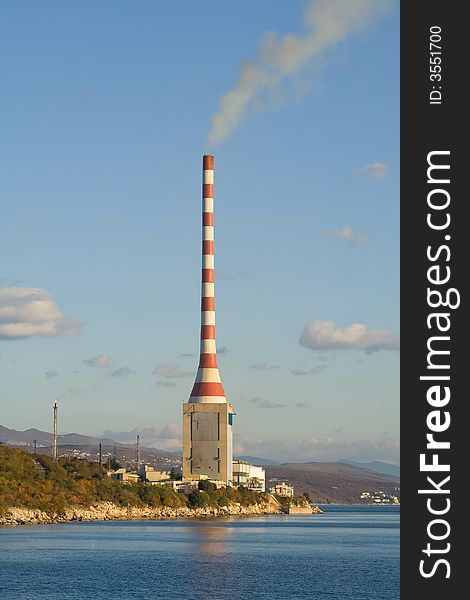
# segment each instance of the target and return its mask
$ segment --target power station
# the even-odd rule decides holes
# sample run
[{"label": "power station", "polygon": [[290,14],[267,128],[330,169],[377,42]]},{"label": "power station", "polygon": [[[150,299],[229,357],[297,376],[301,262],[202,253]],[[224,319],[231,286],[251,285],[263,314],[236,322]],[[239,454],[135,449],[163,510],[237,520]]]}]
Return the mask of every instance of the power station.
[{"label": "power station", "polygon": [[232,463],[233,455],[232,442],[233,408],[227,401],[217,365],[215,323],[214,268],[214,157],[210,155],[203,156],[202,201],[202,266],[200,356],[196,378],[188,402],[183,404],[183,479],[192,480],[204,477],[224,482],[227,486],[232,484]]},{"label": "power station", "polygon": [[[196,378],[187,402],[183,404],[183,481],[193,481],[207,478],[230,486],[234,484],[233,471],[233,421],[234,413],[232,405],[227,401],[217,365],[215,316],[214,271],[214,156],[204,154],[203,159],[202,190],[202,263],[200,353]],[[58,461],[58,406],[56,401],[53,407],[53,426],[52,457],[54,461]],[[135,448],[135,465],[137,472],[141,465],[141,448],[140,435],[137,433]],[[99,462],[102,463],[102,445],[100,441],[99,448]],[[113,459],[116,460],[116,446],[114,446]],[[236,485],[240,484],[238,471]]]}]

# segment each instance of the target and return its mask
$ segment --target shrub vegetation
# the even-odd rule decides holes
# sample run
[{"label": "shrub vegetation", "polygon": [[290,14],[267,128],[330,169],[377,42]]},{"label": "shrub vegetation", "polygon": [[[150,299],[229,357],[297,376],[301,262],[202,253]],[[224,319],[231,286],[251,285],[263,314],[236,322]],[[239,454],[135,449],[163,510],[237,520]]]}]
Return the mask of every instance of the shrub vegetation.
[{"label": "shrub vegetation", "polygon": [[11,507],[39,509],[50,514],[62,514],[68,506],[87,506],[106,501],[125,507],[167,507],[176,508],[186,506],[193,508],[228,506],[232,501],[246,507],[266,499],[268,495],[254,492],[244,488],[237,489],[228,487],[217,489],[214,483],[207,481],[200,481],[197,489],[188,494],[178,493],[169,487],[142,483],[123,483],[108,477],[104,467],[96,463],[69,457],[61,457],[58,462],[54,462],[51,457],[37,454],[31,454],[23,450],[0,445],[0,513],[4,513]]}]

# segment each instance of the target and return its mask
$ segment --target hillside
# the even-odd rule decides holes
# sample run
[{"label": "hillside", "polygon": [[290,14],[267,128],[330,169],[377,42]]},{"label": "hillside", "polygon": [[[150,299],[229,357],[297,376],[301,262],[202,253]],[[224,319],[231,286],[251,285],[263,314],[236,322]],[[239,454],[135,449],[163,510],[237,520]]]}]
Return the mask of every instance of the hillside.
[{"label": "hillside", "polygon": [[294,486],[296,494],[307,492],[316,503],[361,503],[360,496],[363,491],[372,491],[381,490],[388,494],[397,494],[396,490],[400,485],[400,479],[394,476],[383,474],[370,470],[343,463],[329,462],[311,462],[307,463],[288,463],[277,466],[266,466],[267,477],[287,480]]},{"label": "hillside", "polygon": [[264,458],[248,455],[238,455],[233,458],[244,461],[245,461],[253,465],[266,467],[267,466],[278,466],[282,463],[270,459]]},{"label": "hillside", "polygon": [[339,461],[339,462],[367,469],[374,471],[378,473],[396,476],[396,477],[400,477],[400,468],[398,465],[386,463],[381,461],[361,462],[354,461],[346,459]]},{"label": "hillside", "polygon": [[[268,459],[249,456],[238,456],[254,464],[264,465],[266,471],[267,488],[270,486],[269,479],[288,480],[295,488],[296,495],[308,492],[313,500],[320,503],[360,503],[360,494],[365,491],[371,492],[381,490],[388,494],[396,493],[396,488],[400,486],[399,477],[378,471],[387,467],[398,468],[384,463],[355,463],[345,460],[341,462],[277,463]],[[67,434],[59,436],[59,450],[61,456],[78,457],[94,463],[98,460],[98,443],[102,442],[102,459],[104,464],[114,455],[122,465],[132,465],[135,458],[135,445],[118,443],[113,440],[96,438],[79,434]],[[23,432],[0,426],[0,442],[5,442],[10,446],[26,447],[31,451],[34,438],[38,444],[37,452],[46,458],[50,456],[51,434],[35,429],[29,429]],[[172,468],[181,469],[181,456],[177,453],[172,453],[154,448],[141,447],[141,459],[159,469],[168,470]],[[42,440],[43,446],[39,446]]]},{"label": "hillside", "polygon": [[[20,449],[0,445],[0,523],[9,524],[29,522],[49,522],[62,519],[75,519],[81,514],[86,519],[131,518],[158,518],[170,516],[197,516],[227,514],[272,514],[280,511],[280,503],[271,495],[247,490],[222,487],[218,489],[212,482],[202,481],[187,493],[178,492],[165,485],[152,485],[141,482],[124,484],[107,476],[106,470],[100,464],[69,457],[61,457],[57,463],[47,456],[32,454]],[[296,499],[295,503],[307,506],[305,499]],[[41,518],[37,520],[37,513],[41,513]]]},{"label": "hillside", "polygon": [[119,505],[135,505],[139,499],[130,489],[107,477],[105,470],[97,464],[63,457],[57,464],[48,456],[33,455],[22,450],[1,445],[0,450],[0,512],[12,507],[21,507],[35,509],[53,513],[60,513],[69,504],[88,506],[97,500],[114,502]]}]

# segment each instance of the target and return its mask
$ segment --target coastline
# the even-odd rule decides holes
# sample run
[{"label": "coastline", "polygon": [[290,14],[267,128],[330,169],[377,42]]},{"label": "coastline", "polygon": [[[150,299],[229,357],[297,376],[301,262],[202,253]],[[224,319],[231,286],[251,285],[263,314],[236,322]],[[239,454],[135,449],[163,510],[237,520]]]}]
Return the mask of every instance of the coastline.
[{"label": "coastline", "polygon": [[[183,507],[176,508],[164,507],[122,507],[109,502],[101,502],[89,507],[75,506],[66,508],[62,514],[52,514],[36,509],[15,507],[9,508],[5,515],[0,515],[0,526],[7,526],[62,523],[71,522],[85,522],[119,520],[164,520],[213,517],[271,515],[282,514],[282,509],[276,499],[271,496],[266,503],[259,503],[249,506],[242,506],[238,503],[232,503],[228,506],[195,508]],[[308,510],[304,506],[298,507],[299,511],[293,511],[289,514],[322,513],[320,509],[315,509]]]},{"label": "coastline", "polygon": [[208,507],[192,509],[188,507],[171,508],[167,507],[121,507],[108,502],[104,502],[88,507],[71,507],[66,509],[62,515],[52,515],[38,509],[18,508],[10,508],[4,516],[0,516],[0,526],[43,524],[90,521],[131,520],[166,520],[182,518],[192,518],[254,515],[279,514],[279,508],[269,505],[264,506],[256,505],[249,507],[244,507],[235,505],[228,507]]},{"label": "coastline", "polygon": [[53,514],[37,509],[14,507],[9,508],[4,516],[0,516],[0,526],[15,525],[46,524],[66,522],[150,519],[169,519],[211,516],[226,516],[234,514],[269,514],[275,512],[275,507],[270,503],[265,506],[256,505],[251,507],[243,507],[235,505],[217,508],[212,507],[194,508],[184,507],[172,508],[163,506],[159,507],[127,507],[119,506],[110,502],[100,502],[88,507],[78,506],[66,507],[62,514]]}]

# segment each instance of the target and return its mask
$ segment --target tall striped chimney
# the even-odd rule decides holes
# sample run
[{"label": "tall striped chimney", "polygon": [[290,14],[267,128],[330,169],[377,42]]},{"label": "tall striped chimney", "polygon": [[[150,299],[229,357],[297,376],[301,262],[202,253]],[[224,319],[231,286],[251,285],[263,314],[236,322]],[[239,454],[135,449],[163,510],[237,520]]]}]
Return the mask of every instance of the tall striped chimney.
[{"label": "tall striped chimney", "polygon": [[195,382],[188,403],[218,403],[227,402],[217,365],[216,350],[215,319],[214,274],[214,157],[210,155],[203,156],[202,205],[202,270],[201,303],[200,359]]},{"label": "tall striped chimney", "polygon": [[213,216],[214,206],[214,156],[204,154],[203,161],[202,209],[202,275],[200,357],[196,378],[188,402],[183,404],[183,478],[186,482],[207,478],[222,482],[226,485],[232,485],[233,443],[233,408],[226,398],[217,366],[216,353],[215,318],[214,283],[214,221]]}]

